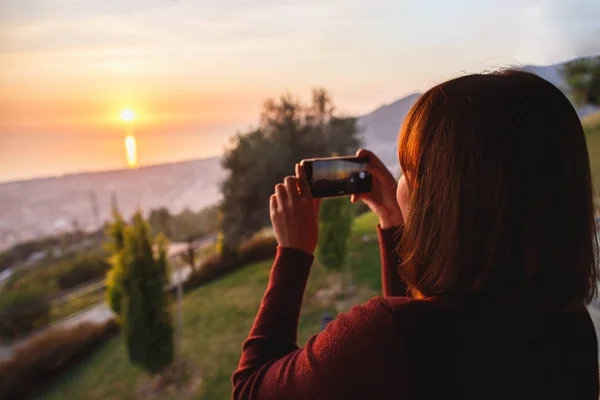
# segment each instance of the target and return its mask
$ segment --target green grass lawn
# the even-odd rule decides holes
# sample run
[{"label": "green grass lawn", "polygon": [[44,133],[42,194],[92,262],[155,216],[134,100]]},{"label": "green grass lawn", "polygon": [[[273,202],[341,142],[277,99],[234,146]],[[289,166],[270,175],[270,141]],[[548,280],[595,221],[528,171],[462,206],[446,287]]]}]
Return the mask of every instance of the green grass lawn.
[{"label": "green grass lawn", "polygon": [[[267,283],[272,260],[250,266],[191,292],[184,298],[184,329],[183,350],[186,358],[198,369],[202,382],[191,399],[228,399],[231,394],[230,377],[238,362],[242,344],[251,326]],[[142,372],[128,363],[122,340],[118,337],[104,346],[73,371],[41,398],[49,400],[68,399],[93,400],[102,399],[131,399],[136,397],[136,392],[146,378]],[[350,257],[354,284],[360,287],[361,296],[355,298],[356,302],[362,302],[372,295],[379,294],[380,286],[380,264],[375,229],[377,218],[368,212],[355,220]],[[311,273],[300,321],[299,343],[304,344],[308,338],[319,331],[321,314],[326,311],[336,313],[335,304],[323,304],[317,300],[315,293],[330,284],[330,278],[335,275],[326,271],[316,262]],[[178,395],[164,395],[165,399],[182,398]],[[363,241],[365,235],[369,235],[369,240]]]}]

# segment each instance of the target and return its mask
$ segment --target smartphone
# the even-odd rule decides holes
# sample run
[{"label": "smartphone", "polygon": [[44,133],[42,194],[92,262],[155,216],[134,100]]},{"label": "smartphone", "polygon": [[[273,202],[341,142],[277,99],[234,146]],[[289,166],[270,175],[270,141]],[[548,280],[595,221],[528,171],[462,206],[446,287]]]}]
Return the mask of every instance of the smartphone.
[{"label": "smartphone", "polygon": [[349,156],[345,157],[338,157],[307,159],[302,161],[308,182],[310,186],[313,197],[318,198],[332,197],[363,193],[369,193],[372,189],[372,176],[367,170],[367,166],[370,162],[369,157],[358,157]]}]

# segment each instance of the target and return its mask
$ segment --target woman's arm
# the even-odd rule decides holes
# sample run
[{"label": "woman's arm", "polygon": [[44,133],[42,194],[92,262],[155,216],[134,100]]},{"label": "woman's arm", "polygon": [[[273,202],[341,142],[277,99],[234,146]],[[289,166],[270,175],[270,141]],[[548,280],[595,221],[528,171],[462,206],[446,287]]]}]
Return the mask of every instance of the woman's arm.
[{"label": "woman's arm", "polygon": [[401,383],[406,374],[403,344],[392,318],[392,314],[381,298],[375,298],[362,306],[355,306],[348,314],[342,314],[321,333],[312,337],[303,349],[297,347],[297,331],[301,304],[313,257],[303,251],[279,247],[276,259],[272,269],[269,283],[253,326],[245,343],[238,368],[232,376],[233,390],[233,399],[289,400],[300,399],[345,399],[388,398],[392,387],[395,398],[404,399],[403,390],[407,387]]},{"label": "woman's arm", "polygon": [[380,246],[380,251],[382,270],[381,268],[383,295],[384,297],[401,296],[407,296],[408,294],[406,285],[399,275],[398,270],[400,263],[398,255],[396,251],[401,234],[401,227],[395,227],[383,229],[379,225],[377,228]]},{"label": "woman's arm", "polygon": [[272,269],[268,286],[262,300],[261,305],[248,338],[243,345],[243,353],[237,370],[233,377],[234,386],[237,387],[241,376],[246,376],[250,372],[274,359],[279,358],[297,349],[297,339],[298,321],[305,288],[314,257],[300,250],[278,247],[277,255]]}]

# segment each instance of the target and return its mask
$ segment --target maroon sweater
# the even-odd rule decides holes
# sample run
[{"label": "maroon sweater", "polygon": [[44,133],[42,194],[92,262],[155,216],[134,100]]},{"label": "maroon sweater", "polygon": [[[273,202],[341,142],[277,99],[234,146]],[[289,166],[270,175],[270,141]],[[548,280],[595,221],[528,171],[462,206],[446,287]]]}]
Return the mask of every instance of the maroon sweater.
[{"label": "maroon sweater", "polygon": [[396,273],[397,261],[393,255],[395,229],[379,230],[382,266],[383,297],[377,297],[340,315],[322,332],[309,339],[304,348],[298,348],[297,341],[298,320],[305,288],[314,256],[295,249],[279,248],[264,298],[248,338],[243,345],[243,351],[237,371],[233,375],[233,399],[491,399],[598,399],[598,357],[595,331],[590,316],[584,306],[568,311],[537,311],[520,308],[508,308],[487,304],[431,299],[417,300],[405,297],[405,286]]}]

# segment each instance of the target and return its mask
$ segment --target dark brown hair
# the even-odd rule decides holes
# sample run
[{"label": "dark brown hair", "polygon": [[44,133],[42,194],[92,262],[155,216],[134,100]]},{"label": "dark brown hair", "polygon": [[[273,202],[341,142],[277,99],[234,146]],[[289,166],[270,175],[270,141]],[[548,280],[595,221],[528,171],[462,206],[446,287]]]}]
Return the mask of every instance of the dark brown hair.
[{"label": "dark brown hair", "polygon": [[590,300],[595,293],[597,273],[593,189],[586,141],[581,123],[572,105],[562,92],[550,83],[535,75],[521,71],[510,70],[497,73],[463,76],[435,86],[420,97],[406,118],[399,136],[399,158],[411,195],[411,209],[399,248],[402,261],[400,272],[409,285],[424,296],[472,296],[502,301],[527,301],[555,305],[568,305]]}]

